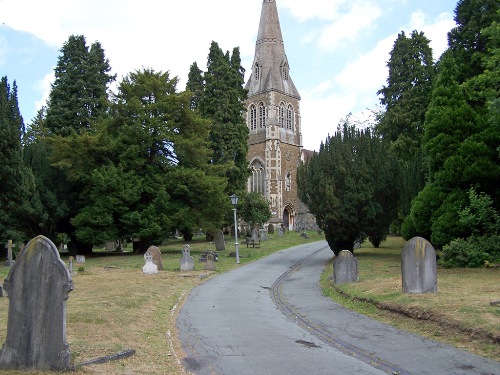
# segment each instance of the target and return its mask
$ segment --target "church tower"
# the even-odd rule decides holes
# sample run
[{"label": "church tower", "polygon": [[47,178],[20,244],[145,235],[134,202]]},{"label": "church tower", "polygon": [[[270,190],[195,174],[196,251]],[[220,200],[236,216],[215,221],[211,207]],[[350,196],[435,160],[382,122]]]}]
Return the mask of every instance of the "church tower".
[{"label": "church tower", "polygon": [[300,106],[300,96],[291,78],[289,64],[285,51],[277,9],[276,0],[264,0],[263,3],[251,74],[247,83],[248,97],[246,102],[247,114],[247,125],[249,129],[249,148],[248,157],[252,174],[248,182],[248,192],[261,192],[269,203],[272,214],[270,223],[283,225],[290,230],[296,229],[299,223],[298,214],[302,205],[297,196],[296,175],[301,158],[302,146]]}]

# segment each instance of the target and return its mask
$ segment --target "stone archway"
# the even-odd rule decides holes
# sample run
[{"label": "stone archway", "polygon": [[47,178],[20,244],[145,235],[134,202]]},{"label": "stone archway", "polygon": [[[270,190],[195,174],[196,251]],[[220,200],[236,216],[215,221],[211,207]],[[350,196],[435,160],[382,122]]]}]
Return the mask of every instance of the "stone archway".
[{"label": "stone archway", "polygon": [[286,230],[292,230],[294,229],[295,219],[295,211],[291,205],[286,205],[283,211],[283,218],[282,216],[283,221],[283,225]]}]

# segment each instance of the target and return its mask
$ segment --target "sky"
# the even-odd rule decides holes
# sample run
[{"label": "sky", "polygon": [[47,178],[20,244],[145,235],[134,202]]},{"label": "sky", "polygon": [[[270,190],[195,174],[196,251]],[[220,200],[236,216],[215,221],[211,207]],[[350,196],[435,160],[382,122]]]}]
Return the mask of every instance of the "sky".
[{"label": "sky", "polygon": [[[178,91],[184,90],[190,65],[196,61],[200,69],[205,70],[210,44],[214,40],[225,52],[239,46],[244,69],[248,80],[254,53],[263,0],[9,0],[0,0],[0,76],[6,76],[11,84],[15,80],[18,87],[19,106],[26,125],[31,122],[40,108],[46,103],[54,77],[53,73],[62,46],[70,35],[84,35],[89,46],[96,41],[100,41],[118,82],[130,72],[144,68],[167,72],[179,78]],[[402,30],[408,35],[414,30],[423,31],[431,43],[434,59],[438,59],[447,47],[447,32],[455,26],[453,18],[457,0],[276,0],[291,77],[302,97],[300,106],[303,145],[306,149],[318,150],[321,142],[336,131],[338,123],[350,113],[357,119],[365,119],[380,105],[377,93],[386,83],[388,72],[386,65],[395,40]]]}]

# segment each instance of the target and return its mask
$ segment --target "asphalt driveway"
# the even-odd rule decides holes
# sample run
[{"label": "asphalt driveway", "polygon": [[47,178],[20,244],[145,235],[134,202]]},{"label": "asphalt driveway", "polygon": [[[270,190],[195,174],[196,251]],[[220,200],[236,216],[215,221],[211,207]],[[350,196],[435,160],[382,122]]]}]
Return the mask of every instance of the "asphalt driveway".
[{"label": "asphalt driveway", "polygon": [[322,295],[319,285],[319,277],[326,263],[333,255],[325,241],[290,248],[221,275],[207,281],[193,290],[179,312],[177,323],[184,349],[187,355],[184,361],[185,368],[195,374],[245,375],[340,374],[491,374],[500,375],[500,363],[480,357],[458,349],[402,331],[345,309]]}]

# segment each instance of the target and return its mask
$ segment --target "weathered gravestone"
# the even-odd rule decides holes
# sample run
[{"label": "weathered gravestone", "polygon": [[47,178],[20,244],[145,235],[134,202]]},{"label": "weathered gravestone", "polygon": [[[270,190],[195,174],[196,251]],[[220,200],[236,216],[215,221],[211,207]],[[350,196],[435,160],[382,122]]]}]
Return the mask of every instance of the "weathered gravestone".
[{"label": "weathered gravestone", "polygon": [[223,230],[217,230],[215,234],[214,240],[215,242],[216,251],[221,251],[225,250],[225,244],[224,235],[222,231]]},{"label": "weathered gravestone", "polygon": [[262,230],[259,230],[259,234],[261,241],[267,241],[267,233],[264,229],[260,229]]},{"label": "weathered gravestone", "polygon": [[61,260],[56,247],[49,239],[43,236],[38,236],[30,241],[17,257],[17,261],[12,267],[5,281],[4,286],[9,295],[9,307],[6,340],[0,352],[0,368],[5,369],[51,371],[58,371],[67,370],[70,366],[70,355],[69,346],[66,341],[66,302],[69,292],[73,290],[73,282],[65,263]]},{"label": "weathered gravestone", "polygon": [[76,255],[76,263],[80,265],[83,265],[85,262],[85,256],[81,255]]},{"label": "weathered gravestone", "polygon": [[204,265],[204,270],[215,271],[216,269],[216,267],[214,261],[214,254],[212,253],[208,253],[206,256],[206,261]]},{"label": "weathered gravestone", "polygon": [[334,259],[334,284],[347,284],[357,282],[359,281],[357,260],[350,251],[346,250],[342,250]]},{"label": "weathered gravestone", "polygon": [[152,256],[152,254],[147,252],[144,254],[145,264],[142,268],[144,274],[156,274],[158,273],[158,269],[157,265],[153,263]]},{"label": "weathered gravestone", "polygon": [[162,260],[161,259],[161,253],[157,246],[151,246],[147,249],[146,254],[149,253],[152,255],[152,262],[156,265],[158,270],[163,270]]},{"label": "weathered gravestone", "polygon": [[71,276],[75,275],[76,273],[74,270],[74,268],[73,263],[74,259],[71,255],[68,260],[68,269],[70,273]]},{"label": "weathered gravestone", "polygon": [[428,241],[421,237],[414,237],[405,244],[401,256],[402,285],[403,293],[437,293],[437,277],[436,254],[432,245]]},{"label": "weathered gravestone", "polygon": [[8,241],[5,247],[6,247],[7,251],[7,261],[5,262],[5,266],[10,267],[15,263],[13,260],[13,245],[12,240],[8,240]]},{"label": "weathered gravestone", "polygon": [[274,234],[275,230],[275,228],[273,224],[269,224],[268,227],[268,234]]},{"label": "weathered gravestone", "polygon": [[180,261],[180,267],[181,271],[185,272],[186,271],[193,271],[194,269],[194,260],[192,256],[190,256],[190,246],[186,244],[186,245],[183,246],[182,253],[182,257]]}]

